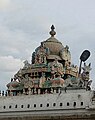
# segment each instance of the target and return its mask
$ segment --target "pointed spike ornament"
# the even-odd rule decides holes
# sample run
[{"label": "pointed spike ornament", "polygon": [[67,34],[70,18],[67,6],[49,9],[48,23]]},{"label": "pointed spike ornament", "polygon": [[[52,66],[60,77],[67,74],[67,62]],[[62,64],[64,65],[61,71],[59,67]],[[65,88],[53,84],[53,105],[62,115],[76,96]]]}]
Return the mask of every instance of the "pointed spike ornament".
[{"label": "pointed spike ornament", "polygon": [[55,34],[56,36],[56,32],[54,30],[55,28],[53,24],[51,27],[51,31],[49,32],[52,38],[53,37],[54,37]]}]

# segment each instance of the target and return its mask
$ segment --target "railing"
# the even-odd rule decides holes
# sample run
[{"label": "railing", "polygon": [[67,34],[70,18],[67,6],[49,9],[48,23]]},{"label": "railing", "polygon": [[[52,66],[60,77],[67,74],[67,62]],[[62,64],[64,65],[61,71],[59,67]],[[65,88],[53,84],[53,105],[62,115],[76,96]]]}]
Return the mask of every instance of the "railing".
[{"label": "railing", "polygon": [[0,89],[0,96],[8,96],[8,92],[6,91],[1,91]]}]

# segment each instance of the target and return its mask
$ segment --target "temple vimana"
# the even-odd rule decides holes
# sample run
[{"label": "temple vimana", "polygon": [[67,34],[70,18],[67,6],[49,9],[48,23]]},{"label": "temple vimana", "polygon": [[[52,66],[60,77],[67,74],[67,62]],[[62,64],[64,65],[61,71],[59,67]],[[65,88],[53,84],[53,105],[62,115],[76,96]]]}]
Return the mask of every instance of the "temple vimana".
[{"label": "temple vimana", "polygon": [[[59,92],[60,88],[64,86],[65,88],[70,86],[71,87],[76,87],[81,86],[84,84],[79,84],[77,79],[78,77],[78,68],[76,65],[72,65],[71,62],[71,54],[68,46],[63,46],[61,42],[55,38],[56,32],[53,30],[55,29],[53,25],[51,27],[51,31],[49,32],[50,36],[46,41],[41,42],[41,45],[37,47],[33,53],[32,54],[32,58],[31,63],[28,63],[28,60],[24,61],[24,67],[17,72],[11,80],[11,82],[7,84],[8,91],[7,95],[12,96],[24,94],[28,95],[29,94],[42,94],[46,93]],[[89,75],[88,77],[87,74],[85,79],[89,80]],[[88,66],[84,65],[84,68]]]}]

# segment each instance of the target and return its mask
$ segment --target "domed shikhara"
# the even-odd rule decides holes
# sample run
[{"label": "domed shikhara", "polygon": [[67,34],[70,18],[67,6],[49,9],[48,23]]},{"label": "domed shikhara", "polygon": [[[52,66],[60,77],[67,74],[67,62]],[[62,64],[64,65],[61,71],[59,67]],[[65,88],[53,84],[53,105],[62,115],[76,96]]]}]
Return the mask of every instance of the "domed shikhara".
[{"label": "domed shikhara", "polygon": [[[49,48],[50,52],[50,55],[53,55],[59,56],[61,50],[64,48],[61,42],[59,42],[56,38],[51,36],[50,38],[43,42],[45,47]],[[54,56],[52,56],[52,57],[53,57]]]},{"label": "domed shikhara", "polygon": [[34,58],[35,53],[36,55],[37,53],[37,52],[42,46],[47,49],[48,49],[48,55],[46,55],[46,59],[49,60],[54,60],[56,58],[59,60],[63,60],[66,58],[64,57],[63,57],[61,53],[66,50],[64,50],[65,48],[60,41],[55,38],[54,35],[57,33],[53,30],[55,29],[53,25],[51,27],[51,31],[49,32],[51,36],[51,37],[46,40],[40,43],[42,44],[37,48],[36,48],[35,52],[36,50],[36,52],[32,54],[32,59],[33,57],[32,62]]},{"label": "domed shikhara", "polygon": [[[53,36],[57,33],[53,30],[55,29],[53,25],[52,24],[50,33],[51,37],[50,38],[43,42],[45,46],[45,47],[49,48],[50,52],[50,55],[56,55],[59,56],[60,49],[61,51],[63,47],[64,48],[61,42],[60,42]],[[52,56],[52,57],[53,57],[54,56]]]},{"label": "domed shikhara", "polygon": [[[50,90],[62,87],[64,87],[65,81],[67,78],[67,82],[71,80],[72,77],[78,78],[78,67],[73,65],[72,67],[71,62],[71,55],[69,49],[70,48],[66,45],[67,46],[63,46],[61,42],[54,37],[56,34],[57,33],[53,30],[55,29],[53,25],[51,27],[51,31],[49,32],[51,36],[46,40],[41,42],[41,45],[37,47],[33,53],[32,54],[32,63],[28,63],[28,60],[24,61],[24,65],[23,68],[18,71],[14,76],[13,81],[12,81],[8,84],[7,85],[9,94],[10,92],[11,94],[10,90],[13,90],[13,93],[16,94],[20,93],[27,94],[38,94],[38,92],[42,94],[43,93],[45,93],[45,91],[49,91],[47,92],[49,93],[53,92]],[[77,86],[77,82],[75,80],[74,86],[76,82],[76,84]],[[70,76],[68,79],[68,75]],[[68,80],[69,78],[70,80]]]}]

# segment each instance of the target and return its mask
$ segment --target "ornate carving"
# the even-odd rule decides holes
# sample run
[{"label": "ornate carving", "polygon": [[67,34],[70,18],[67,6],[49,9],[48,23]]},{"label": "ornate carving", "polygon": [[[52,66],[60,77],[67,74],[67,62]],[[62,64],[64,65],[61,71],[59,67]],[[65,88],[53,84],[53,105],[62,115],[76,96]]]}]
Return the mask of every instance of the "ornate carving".
[{"label": "ornate carving", "polygon": [[55,58],[55,61],[48,64],[48,65],[51,69],[51,73],[53,76],[54,78],[55,76],[56,75],[63,75],[64,71],[63,66],[62,64],[58,62],[57,58]]},{"label": "ornate carving", "polygon": [[45,75],[45,73],[42,73],[42,77],[40,79],[39,87],[42,88],[43,87],[46,80]]},{"label": "ornate carving", "polygon": [[[42,42],[40,47],[37,48],[35,52],[35,64],[39,64],[44,63],[46,64],[47,60],[46,62],[46,58],[49,54],[49,49],[45,47],[44,46],[43,42]],[[34,59],[33,60],[34,62]]]},{"label": "ornate carving", "polygon": [[27,60],[24,61],[24,65],[23,69],[28,69],[30,65]]},{"label": "ornate carving", "polygon": [[81,77],[84,83],[85,88],[86,87],[89,80],[89,74],[91,70],[91,63],[88,64],[90,65],[86,65],[86,63],[84,63],[84,67],[82,67],[83,71],[81,75]]},{"label": "ornate carving", "polygon": [[[16,81],[11,81],[11,86],[15,86],[16,94],[18,91],[21,92],[23,91],[23,95],[25,93],[29,94],[33,93],[32,94],[38,93],[39,90],[41,90],[40,93],[44,93],[42,91],[48,90],[49,88],[49,92],[50,94],[50,90],[56,89],[62,87],[85,87],[88,89],[90,89],[91,82],[89,79],[89,75],[91,68],[91,64],[87,65],[84,62],[83,72],[78,77],[78,67],[74,65],[71,65],[71,55],[69,49],[69,48],[67,45],[64,47],[61,42],[60,42],[53,36],[57,33],[53,30],[55,29],[53,25],[52,24],[50,33],[51,37],[45,41],[41,42],[41,45],[37,48],[35,50],[32,55],[32,60],[30,65],[27,60],[25,61],[24,62],[24,67],[17,72],[14,76],[14,80]],[[7,92],[10,92],[10,90],[8,86],[7,86],[9,91]],[[13,87],[10,89],[14,89]]]},{"label": "ornate carving", "polygon": [[64,79],[61,78],[61,76],[59,76],[57,77],[50,81],[52,81],[52,87],[63,87],[64,83]]},{"label": "ornate carving", "polygon": [[[65,47],[60,51],[60,56],[61,56],[61,58],[66,61],[66,64],[67,64],[67,61],[69,65],[71,63],[71,54],[70,54],[69,47],[66,45],[66,47]],[[65,66],[66,66],[66,65]]]}]

